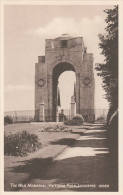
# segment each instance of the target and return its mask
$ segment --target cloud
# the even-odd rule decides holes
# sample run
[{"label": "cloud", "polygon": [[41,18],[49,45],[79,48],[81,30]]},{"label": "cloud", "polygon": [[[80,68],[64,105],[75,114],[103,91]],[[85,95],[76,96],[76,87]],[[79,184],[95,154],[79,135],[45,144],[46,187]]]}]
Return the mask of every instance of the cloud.
[{"label": "cloud", "polygon": [[42,35],[47,37],[50,38],[54,38],[54,36],[58,36],[64,33],[72,34],[76,35],[78,34],[83,35],[94,33],[98,33],[99,29],[102,31],[103,30],[104,22],[103,18],[100,16],[96,16],[91,19],[87,18],[83,18],[79,20],[75,20],[74,18],[63,18],[65,17],[59,18],[61,17],[55,18],[45,26],[44,27],[40,27],[32,32],[33,33],[42,36]]},{"label": "cloud", "polygon": [[[98,15],[96,17],[90,18],[85,17],[78,20],[74,18],[57,17],[52,20],[46,25],[43,27],[39,27],[39,28],[28,31],[27,33],[35,36],[40,36],[43,44],[44,46],[44,40],[48,38],[55,38],[65,33],[76,36],[79,35],[83,36],[85,45],[87,46],[88,52],[94,53],[95,58],[96,62],[101,62],[103,58],[101,56],[100,58],[100,52],[98,47],[99,41],[98,34],[104,32],[105,25],[104,18]],[[101,58],[101,61],[100,59]]]}]

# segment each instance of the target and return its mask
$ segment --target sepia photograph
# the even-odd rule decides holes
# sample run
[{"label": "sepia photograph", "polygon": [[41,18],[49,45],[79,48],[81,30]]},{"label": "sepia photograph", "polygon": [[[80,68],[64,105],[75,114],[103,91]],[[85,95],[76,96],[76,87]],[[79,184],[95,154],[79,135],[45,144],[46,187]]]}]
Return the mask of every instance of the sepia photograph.
[{"label": "sepia photograph", "polygon": [[119,94],[119,6],[118,1],[113,1],[100,3],[100,1],[85,3],[72,1],[68,3],[50,1],[46,2],[28,3],[18,3],[19,1],[12,3],[3,3],[3,81],[4,95],[3,116],[4,124],[3,135],[4,155],[3,159],[4,173],[4,192],[119,192],[119,141],[118,137],[119,133],[119,125],[118,121],[119,115]]}]

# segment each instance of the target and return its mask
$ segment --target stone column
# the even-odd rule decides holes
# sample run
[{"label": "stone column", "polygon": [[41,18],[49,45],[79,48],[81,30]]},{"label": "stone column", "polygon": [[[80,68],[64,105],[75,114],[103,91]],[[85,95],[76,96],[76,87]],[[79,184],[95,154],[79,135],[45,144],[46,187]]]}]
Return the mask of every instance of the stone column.
[{"label": "stone column", "polygon": [[53,75],[49,74],[47,76],[47,99],[46,108],[47,106],[46,111],[46,116],[47,114],[46,118],[48,118],[45,120],[50,121],[52,121],[52,95],[53,91],[52,86],[52,76]]},{"label": "stone column", "polygon": [[77,114],[80,114],[80,73],[76,73],[76,110]]},{"label": "stone column", "polygon": [[75,99],[74,98],[76,97],[72,96],[71,99],[71,119],[75,116],[76,112],[75,111]]},{"label": "stone column", "polygon": [[56,122],[59,122],[59,114],[57,110],[56,113]]},{"label": "stone column", "polygon": [[39,121],[44,122],[45,120],[44,107],[44,103],[43,102],[39,104]]}]

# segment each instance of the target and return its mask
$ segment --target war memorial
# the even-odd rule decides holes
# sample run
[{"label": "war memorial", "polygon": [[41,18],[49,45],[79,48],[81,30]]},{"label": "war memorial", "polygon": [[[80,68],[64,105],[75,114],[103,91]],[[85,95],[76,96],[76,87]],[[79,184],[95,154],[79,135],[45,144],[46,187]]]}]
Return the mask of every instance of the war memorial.
[{"label": "war memorial", "polygon": [[58,100],[57,102],[58,79],[61,73],[65,71],[74,71],[76,76],[75,97],[76,95],[76,113],[81,114],[84,118],[84,120],[90,122],[94,121],[95,116],[94,109],[94,91],[95,87],[93,67],[93,61],[94,61],[92,53],[87,53],[87,49],[84,44],[84,38],[79,36],[78,37],[74,37],[64,34],[63,35],[54,39],[45,39],[45,56],[38,56],[38,63],[35,64],[35,121],[56,121],[57,111],[57,106]]}]

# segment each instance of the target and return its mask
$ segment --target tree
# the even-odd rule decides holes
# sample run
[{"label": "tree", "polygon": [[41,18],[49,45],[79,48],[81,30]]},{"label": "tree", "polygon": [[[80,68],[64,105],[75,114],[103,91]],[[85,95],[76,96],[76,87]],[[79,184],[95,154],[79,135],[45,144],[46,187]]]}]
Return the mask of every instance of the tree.
[{"label": "tree", "polygon": [[105,64],[98,64],[96,68],[96,69],[98,72],[98,76],[101,76],[102,78],[103,83],[103,87],[106,93],[106,98],[110,104],[110,109],[111,113],[115,111],[113,110],[116,110],[118,106],[118,6],[114,6],[114,8],[112,9],[107,9],[103,11],[107,14],[107,16],[105,20],[106,23],[105,34],[100,34],[99,37],[100,40],[99,47],[102,51],[101,54],[103,54],[105,58],[104,63]]}]

